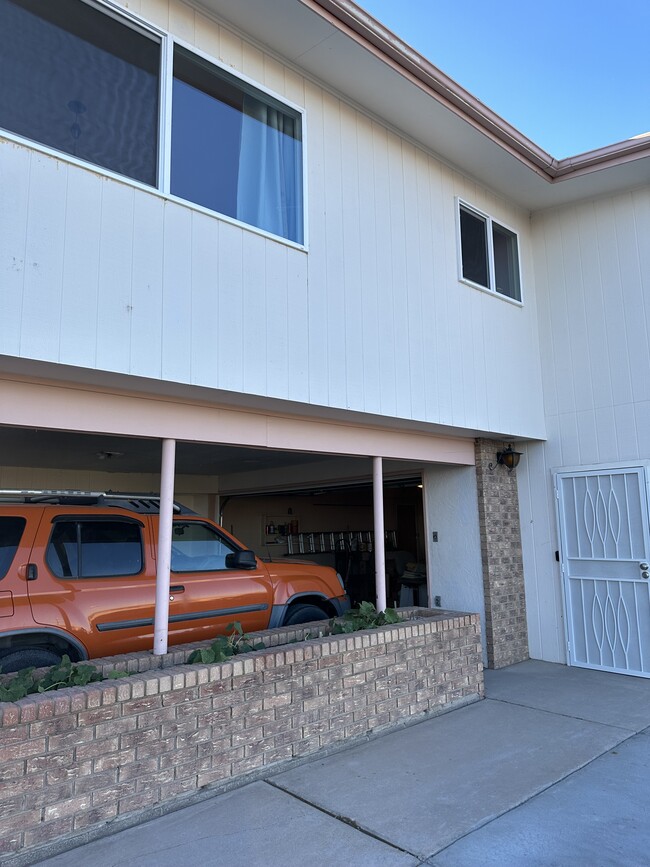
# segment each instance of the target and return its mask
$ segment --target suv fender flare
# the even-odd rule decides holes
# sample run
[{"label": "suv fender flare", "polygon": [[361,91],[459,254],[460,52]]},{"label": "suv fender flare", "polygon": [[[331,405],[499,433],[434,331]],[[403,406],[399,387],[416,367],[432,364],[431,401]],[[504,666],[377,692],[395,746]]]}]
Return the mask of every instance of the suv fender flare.
[{"label": "suv fender flare", "polygon": [[294,603],[302,598],[321,601],[335,609],[335,616],[341,616],[351,607],[347,597],[328,597],[322,593],[306,591],[294,594],[285,604],[273,605],[270,619],[268,629],[279,627],[283,624],[288,608]]}]

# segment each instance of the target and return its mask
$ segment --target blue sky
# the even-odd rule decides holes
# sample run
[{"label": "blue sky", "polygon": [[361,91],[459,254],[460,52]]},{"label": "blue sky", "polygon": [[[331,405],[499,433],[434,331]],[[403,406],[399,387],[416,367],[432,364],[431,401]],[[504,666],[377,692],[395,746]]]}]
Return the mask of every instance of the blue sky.
[{"label": "blue sky", "polygon": [[567,157],[650,131],[650,0],[546,0],[540,4],[527,0],[499,0],[498,4],[480,0],[357,0],[361,6],[451,77],[556,158]]}]

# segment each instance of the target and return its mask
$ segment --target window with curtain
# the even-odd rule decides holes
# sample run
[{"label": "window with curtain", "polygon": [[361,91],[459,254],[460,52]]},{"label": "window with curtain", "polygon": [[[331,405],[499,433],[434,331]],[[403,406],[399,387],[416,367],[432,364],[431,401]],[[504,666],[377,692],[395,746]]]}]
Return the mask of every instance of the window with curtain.
[{"label": "window with curtain", "polygon": [[[145,184],[296,243],[304,243],[302,115],[266,93],[133,20],[83,0],[0,0],[0,129]],[[173,47],[171,119],[160,99],[162,46],[167,39]],[[160,169],[166,159],[161,130],[171,127],[171,163],[169,173]]]},{"label": "window with curtain", "polygon": [[300,115],[266,95],[188,51],[177,47],[175,51],[172,108],[171,193],[300,244],[303,240],[302,211],[302,144]]},{"label": "window with curtain", "polygon": [[517,234],[499,224],[487,215],[459,202],[459,214],[461,279],[517,301],[521,301],[521,285]]}]

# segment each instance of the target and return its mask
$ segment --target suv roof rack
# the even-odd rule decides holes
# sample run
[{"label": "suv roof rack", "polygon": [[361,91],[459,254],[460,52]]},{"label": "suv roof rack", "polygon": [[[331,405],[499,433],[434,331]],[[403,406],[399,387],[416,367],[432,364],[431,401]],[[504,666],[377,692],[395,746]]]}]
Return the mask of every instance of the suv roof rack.
[{"label": "suv roof rack", "polygon": [[[155,494],[128,493],[107,491],[101,492],[70,490],[34,490],[0,489],[0,502],[8,502],[30,504],[120,507],[137,513],[152,514],[158,514],[160,510],[160,496]],[[175,501],[173,507],[175,514],[197,514],[192,510]]]}]

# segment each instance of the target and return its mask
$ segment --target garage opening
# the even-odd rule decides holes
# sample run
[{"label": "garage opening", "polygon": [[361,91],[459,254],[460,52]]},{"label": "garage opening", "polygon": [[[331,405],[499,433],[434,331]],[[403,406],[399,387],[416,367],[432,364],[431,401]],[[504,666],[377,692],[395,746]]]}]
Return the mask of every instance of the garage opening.
[{"label": "garage opening", "polygon": [[[368,600],[376,604],[373,484],[369,458],[208,443],[177,442],[174,497],[184,505],[218,522],[265,560],[302,559],[334,566],[344,579],[353,604]],[[5,462],[0,468],[0,487],[19,489],[53,489],[143,492],[157,492],[160,484],[160,443],[148,438],[37,429],[0,427],[0,442]],[[390,605],[428,604],[427,587],[422,472],[420,462],[384,460],[383,490],[384,500],[386,602]]]},{"label": "garage opening", "polygon": [[[266,560],[306,560],[332,566],[341,574],[353,605],[367,600],[376,605],[372,482],[368,481],[347,484],[323,485],[311,489],[228,496],[221,500],[221,524]],[[384,479],[385,561],[388,605],[428,604],[422,483],[420,474],[406,478]]]}]

